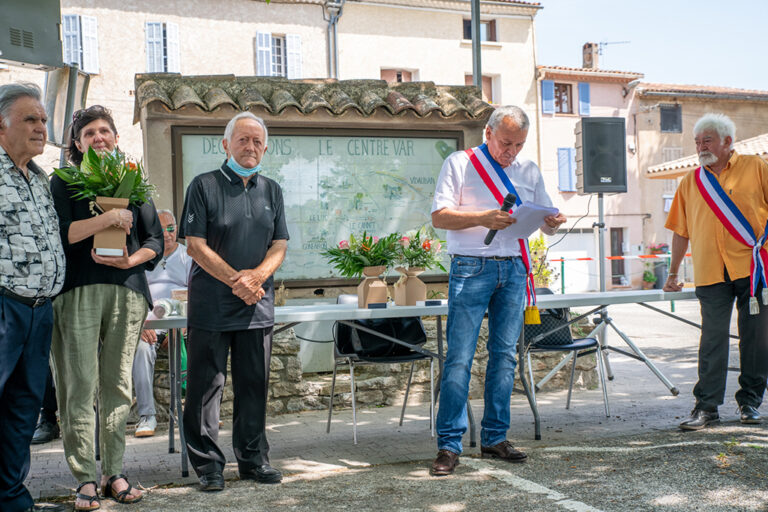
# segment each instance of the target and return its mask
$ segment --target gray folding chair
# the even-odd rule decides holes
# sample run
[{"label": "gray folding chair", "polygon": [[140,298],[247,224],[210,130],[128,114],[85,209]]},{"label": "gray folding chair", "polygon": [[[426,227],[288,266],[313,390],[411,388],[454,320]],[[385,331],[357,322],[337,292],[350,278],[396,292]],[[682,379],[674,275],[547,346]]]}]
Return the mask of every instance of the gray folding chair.
[{"label": "gray folding chair", "polygon": [[[357,434],[355,384],[354,369],[356,365],[371,364],[387,364],[411,362],[410,370],[399,423],[402,426],[416,360],[430,359],[430,430],[433,438],[435,434],[434,427],[435,422],[434,415],[435,406],[434,401],[434,358],[399,346],[396,354],[386,355],[372,355],[362,350],[358,339],[353,339],[352,326],[336,322],[333,329],[334,335],[334,364],[333,377],[330,395],[327,427],[326,431],[330,432],[337,371],[338,366],[348,364],[350,369],[351,391],[353,418],[353,441],[357,445]],[[417,322],[411,322],[412,328],[402,340],[407,342],[412,340],[418,343],[426,340],[426,334],[420,319],[416,318]],[[342,304],[357,303],[357,295],[346,294],[338,296],[337,303]],[[362,326],[376,329],[376,323],[355,321]],[[381,319],[383,325],[388,320],[398,319]]]}]

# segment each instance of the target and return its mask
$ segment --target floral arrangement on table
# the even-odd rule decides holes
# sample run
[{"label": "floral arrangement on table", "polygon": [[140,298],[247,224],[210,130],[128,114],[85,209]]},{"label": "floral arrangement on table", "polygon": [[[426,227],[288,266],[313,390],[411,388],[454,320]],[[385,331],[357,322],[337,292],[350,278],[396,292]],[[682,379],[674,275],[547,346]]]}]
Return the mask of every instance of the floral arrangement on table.
[{"label": "floral arrangement on table", "polygon": [[394,233],[381,238],[363,232],[362,236],[358,237],[351,233],[349,239],[340,241],[338,245],[321,253],[341,276],[345,277],[354,278],[362,276],[364,267],[390,267],[397,258],[397,243],[399,235]]},{"label": "floral arrangement on table", "polygon": [[74,199],[81,199],[85,198],[97,201],[97,197],[119,198],[128,199],[128,203],[137,205],[146,202],[151,196],[154,190],[154,186],[148,183],[141,163],[130,159],[124,154],[118,151],[98,153],[92,148],[85,152],[80,166],[72,166],[53,170],[55,174],[68,184],[68,188],[72,189]]},{"label": "floral arrangement on table", "polygon": [[397,249],[397,256],[395,263],[409,269],[416,268],[420,268],[426,270],[432,268],[440,268],[443,272],[447,271],[440,261],[439,256],[441,252],[444,241],[440,240],[435,237],[429,237],[424,229],[422,228],[418,230],[409,232],[399,238]]}]

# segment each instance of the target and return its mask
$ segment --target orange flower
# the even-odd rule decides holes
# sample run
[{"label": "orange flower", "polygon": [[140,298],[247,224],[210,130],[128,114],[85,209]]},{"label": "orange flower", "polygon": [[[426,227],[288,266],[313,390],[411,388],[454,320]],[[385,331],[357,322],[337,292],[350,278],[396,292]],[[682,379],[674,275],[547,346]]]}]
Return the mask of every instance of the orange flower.
[{"label": "orange flower", "polygon": [[431,241],[428,239],[422,243],[422,248],[425,250],[429,251],[431,247]]},{"label": "orange flower", "polygon": [[133,162],[127,162],[127,167],[128,165],[129,170],[134,171],[137,169],[137,165]]}]

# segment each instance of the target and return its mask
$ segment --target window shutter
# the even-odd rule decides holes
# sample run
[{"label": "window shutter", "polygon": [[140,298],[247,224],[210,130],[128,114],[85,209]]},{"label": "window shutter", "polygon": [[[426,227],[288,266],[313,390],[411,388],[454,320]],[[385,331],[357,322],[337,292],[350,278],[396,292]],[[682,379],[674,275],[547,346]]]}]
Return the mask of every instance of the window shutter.
[{"label": "window shutter", "polygon": [[147,63],[147,72],[164,72],[163,55],[162,23],[156,22],[146,22],[145,28]]},{"label": "window shutter", "polygon": [[268,32],[257,31],[257,76],[271,76],[271,34]]},{"label": "window shutter", "polygon": [[98,74],[99,70],[98,45],[97,18],[90,16],[81,16],[82,50],[82,70],[87,73],[92,74]]},{"label": "window shutter", "polygon": [[301,36],[297,34],[287,34],[286,39],[287,79],[297,79],[302,78],[301,63]]},{"label": "window shutter", "polygon": [[557,148],[558,164],[558,173],[559,183],[558,187],[560,191],[567,192],[572,192],[576,190],[575,185],[575,148]]},{"label": "window shutter", "polygon": [[167,64],[167,72],[172,73],[180,73],[180,61],[179,38],[179,29],[177,24],[169,22],[164,25],[166,25],[166,42]]},{"label": "window shutter", "polygon": [[63,45],[63,59],[66,64],[76,64],[80,67],[82,67],[80,48],[81,44],[80,37],[80,19],[79,15],[62,15]]},{"label": "window shutter", "polygon": [[554,114],[555,109],[554,102],[554,81],[550,80],[542,80],[541,83],[542,105],[542,114]]},{"label": "window shutter", "polygon": [[581,116],[590,116],[590,84],[588,83],[581,82],[578,84],[579,102],[579,112]]}]

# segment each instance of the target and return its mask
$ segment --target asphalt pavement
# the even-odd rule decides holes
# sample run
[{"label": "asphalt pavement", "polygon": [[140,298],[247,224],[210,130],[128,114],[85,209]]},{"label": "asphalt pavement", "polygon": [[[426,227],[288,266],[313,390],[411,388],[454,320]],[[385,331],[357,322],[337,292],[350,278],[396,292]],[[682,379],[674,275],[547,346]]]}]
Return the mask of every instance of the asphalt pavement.
[{"label": "asphalt pavement", "polygon": [[[601,390],[575,390],[571,410],[565,410],[565,391],[537,394],[542,420],[542,440],[534,441],[532,417],[524,395],[513,395],[510,441],[530,455],[527,464],[512,464],[479,457],[479,448],[466,445],[454,476],[431,477],[428,470],[437,448],[430,436],[427,405],[408,407],[403,427],[398,426],[399,406],[364,409],[358,413],[358,445],[352,443],[351,410],[334,411],[331,433],[325,433],[326,412],[318,411],[276,416],[267,420],[272,464],[285,472],[281,485],[261,485],[238,480],[231,445],[231,424],[225,422],[221,434],[222,445],[227,447],[226,490],[214,494],[198,492],[195,477],[181,478],[179,453],[168,454],[167,428],[152,438],[135,439],[129,432],[124,471],[134,483],[148,490],[143,501],[130,507],[103,500],[102,511],[290,510],[374,510],[454,512],[463,511],[599,511],[768,511],[768,424],[741,425],[733,396],[737,388],[737,373],[730,372],[725,404],[720,408],[722,423],[697,432],[681,432],[676,426],[694,405],[691,392],[696,380],[698,330],[633,304],[609,308],[615,322],[681,391],[674,397],[645,364],[614,352],[609,356],[615,378],[608,383],[612,417],[604,415]],[[27,484],[35,497],[73,504],[72,490],[76,484],[66,465],[60,440],[32,448],[31,469]],[[677,302],[675,308],[684,318],[699,321],[697,302]],[[482,415],[482,400],[471,401],[478,423]],[[738,366],[738,344],[731,344],[731,365]],[[615,333],[609,334],[608,343],[627,348]]]}]

